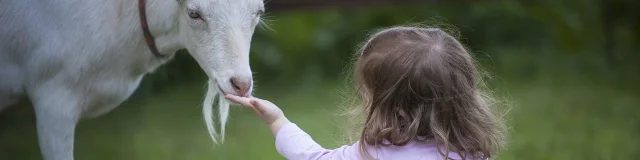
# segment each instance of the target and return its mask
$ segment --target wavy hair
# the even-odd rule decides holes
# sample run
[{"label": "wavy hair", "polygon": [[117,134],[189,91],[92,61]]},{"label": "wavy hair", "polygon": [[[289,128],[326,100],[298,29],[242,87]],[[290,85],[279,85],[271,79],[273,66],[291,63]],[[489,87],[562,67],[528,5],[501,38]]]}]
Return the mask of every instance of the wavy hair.
[{"label": "wavy hair", "polygon": [[[352,118],[364,117],[364,121],[360,125],[360,150],[364,159],[374,159],[367,150],[365,146],[386,146],[390,145],[401,146],[413,141],[417,141],[425,143],[433,141],[444,158],[448,160],[449,152],[456,152],[464,159],[484,159],[495,156],[502,145],[503,137],[502,132],[503,124],[500,118],[494,114],[492,99],[489,95],[481,91],[483,84],[471,55],[457,39],[441,29],[435,28],[405,27],[392,27],[378,32],[369,38],[359,51],[354,65],[353,76],[359,100],[357,105],[349,111],[348,115]],[[351,119],[349,122],[358,122]]]}]

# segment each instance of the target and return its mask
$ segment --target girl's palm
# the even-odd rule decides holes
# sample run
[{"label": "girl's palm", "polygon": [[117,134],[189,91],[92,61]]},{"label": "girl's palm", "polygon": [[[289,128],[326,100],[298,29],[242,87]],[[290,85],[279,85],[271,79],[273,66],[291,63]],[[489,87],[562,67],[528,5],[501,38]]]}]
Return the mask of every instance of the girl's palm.
[{"label": "girl's palm", "polygon": [[232,102],[237,103],[247,108],[249,108],[253,110],[264,122],[270,125],[274,123],[282,118],[284,118],[284,115],[281,109],[279,108],[274,104],[266,100],[264,100],[257,98],[251,97],[249,98],[245,97],[241,97],[233,95],[226,95],[225,97]]}]

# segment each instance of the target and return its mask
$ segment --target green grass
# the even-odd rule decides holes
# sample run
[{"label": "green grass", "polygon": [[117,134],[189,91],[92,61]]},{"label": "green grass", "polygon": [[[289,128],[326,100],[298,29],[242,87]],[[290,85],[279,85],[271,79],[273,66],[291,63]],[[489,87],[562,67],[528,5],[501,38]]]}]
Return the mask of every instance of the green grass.
[{"label": "green grass", "polygon": [[[146,100],[127,103],[103,117],[84,121],[79,124],[76,135],[76,159],[109,160],[115,159],[130,160],[142,160],[147,159],[162,160],[241,159],[283,159],[274,149],[274,140],[266,125],[254,116],[252,112],[237,106],[233,106],[224,145],[214,146],[210,139],[202,120],[200,103],[203,95],[203,88],[201,84],[183,87],[177,87],[170,89],[176,92],[162,94]],[[303,88],[296,91],[280,91],[276,94],[262,92],[258,94],[280,105],[292,121],[296,122],[311,134],[318,135],[317,139],[325,144],[333,142],[333,135],[339,136],[336,121],[331,122],[333,110],[339,101],[339,97],[333,95],[334,85],[324,87],[310,88]],[[35,122],[31,120],[34,116],[29,114],[25,117],[4,118],[7,123],[1,123],[0,142],[0,159],[18,159],[22,160],[41,159],[37,144]],[[327,146],[336,147],[336,143]]]},{"label": "green grass", "polygon": [[[508,115],[509,133],[508,145],[498,159],[633,159],[640,156],[640,97],[638,93],[601,84],[588,83],[564,75],[562,79],[518,81],[506,79],[500,95],[506,95],[512,105]],[[233,107],[224,145],[214,146],[208,136],[201,116],[202,84],[171,88],[165,93],[143,100],[127,103],[106,116],[81,122],[78,127],[76,137],[76,159],[107,160],[117,159],[128,160],[168,160],[237,159],[282,159],[275,150],[273,138],[266,127],[249,111],[240,107]],[[300,126],[326,147],[336,147],[341,145],[342,136],[339,128],[343,118],[336,115],[341,101],[339,84],[314,82],[310,85],[291,86],[287,87],[273,86],[259,87],[257,95],[270,100],[282,107],[289,118]],[[18,118],[8,118],[0,119],[0,159],[23,160],[40,159],[32,116]]]},{"label": "green grass", "polygon": [[509,123],[511,127],[507,149],[501,156],[502,159],[634,159],[640,155],[640,100],[637,95],[623,93],[600,86],[589,86],[584,84],[560,85],[543,85],[534,83],[529,86],[524,85],[511,87],[514,104],[509,116],[511,120]]}]

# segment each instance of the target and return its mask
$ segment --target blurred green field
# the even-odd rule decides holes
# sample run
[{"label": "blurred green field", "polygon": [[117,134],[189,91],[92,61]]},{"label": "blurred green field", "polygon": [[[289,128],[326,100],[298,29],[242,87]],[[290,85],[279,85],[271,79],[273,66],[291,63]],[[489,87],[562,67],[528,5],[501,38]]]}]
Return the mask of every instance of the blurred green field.
[{"label": "blurred green field", "polygon": [[[563,68],[558,68],[556,74],[565,76],[555,76],[551,73],[522,80],[509,79],[509,75],[497,75],[490,82],[496,89],[496,93],[509,102],[511,108],[506,117],[509,128],[508,145],[498,159],[634,159],[640,156],[640,97],[633,85],[620,85],[598,80],[603,76],[562,73]],[[274,149],[274,140],[267,128],[249,111],[240,107],[233,107],[224,145],[214,147],[208,136],[202,119],[200,103],[204,89],[203,83],[194,83],[181,86],[169,87],[165,92],[147,99],[128,102],[108,115],[96,119],[84,121],[80,124],[77,131],[76,150],[77,159],[108,160],[116,159],[129,160],[162,160],[243,159],[282,159]],[[339,115],[339,105],[342,101],[340,83],[336,82],[316,82],[311,79],[295,85],[272,85],[258,86],[256,95],[270,100],[282,107],[288,117],[298,124],[324,146],[330,148],[343,144],[342,133],[340,129],[343,120]],[[0,159],[23,160],[40,159],[35,132],[35,125],[33,121],[25,121],[26,118],[5,119],[0,134]],[[520,69],[515,60],[509,69]]]}]

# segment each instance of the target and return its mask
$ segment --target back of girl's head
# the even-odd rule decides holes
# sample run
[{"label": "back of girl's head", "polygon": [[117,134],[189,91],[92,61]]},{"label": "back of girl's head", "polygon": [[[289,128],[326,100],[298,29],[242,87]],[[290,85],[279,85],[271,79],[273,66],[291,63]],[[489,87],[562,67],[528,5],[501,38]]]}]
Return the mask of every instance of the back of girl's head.
[{"label": "back of girl's head", "polygon": [[502,139],[499,130],[502,124],[493,114],[490,106],[480,89],[482,85],[472,57],[458,40],[446,32],[436,28],[396,27],[381,31],[373,35],[362,48],[358,59],[355,64],[355,80],[358,91],[363,101],[361,106],[367,115],[361,135],[361,149],[366,153],[365,145],[381,146],[390,145],[402,146],[411,141],[434,141],[437,145],[443,156],[447,157],[449,152],[457,152],[462,156],[466,155],[473,156],[468,158],[488,158],[496,154]]}]

